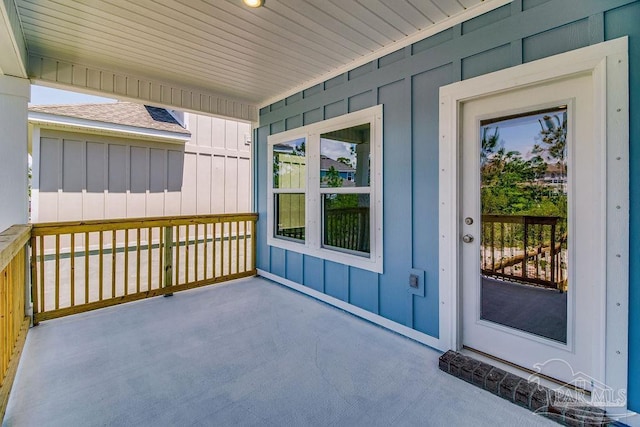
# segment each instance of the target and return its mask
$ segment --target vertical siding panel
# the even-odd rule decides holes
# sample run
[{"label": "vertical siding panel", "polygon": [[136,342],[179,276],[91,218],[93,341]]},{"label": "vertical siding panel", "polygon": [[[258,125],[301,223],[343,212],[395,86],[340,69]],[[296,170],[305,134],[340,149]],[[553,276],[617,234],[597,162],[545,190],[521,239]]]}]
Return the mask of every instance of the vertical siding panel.
[{"label": "vertical siding panel", "polygon": [[224,188],[225,194],[224,201],[225,199],[224,210],[228,213],[237,211],[238,201],[238,157],[225,157],[225,184]]},{"label": "vertical siding panel", "polygon": [[224,149],[225,147],[226,124],[224,119],[216,118],[212,118],[211,127],[211,131],[212,147],[217,148]]},{"label": "vertical siding panel", "polygon": [[304,255],[303,261],[304,285],[320,292],[325,292],[324,268],[324,260],[315,257]]},{"label": "vertical siding panel", "polygon": [[193,153],[184,152],[184,164],[182,188],[181,199],[181,214],[186,215],[191,215],[196,214],[197,180],[197,155]]},{"label": "vertical siding panel", "polygon": [[[629,169],[630,183],[630,211],[631,217],[629,235],[638,236],[640,232],[640,123],[638,119],[640,112],[640,50],[640,1],[635,3],[606,12],[605,16],[604,33],[607,40],[614,39],[625,35],[629,35],[629,90],[630,120],[629,124],[630,150]],[[636,238],[631,238],[629,259],[631,259],[629,275],[630,286],[629,293],[629,350],[628,357],[629,363],[628,408],[636,412],[640,412],[640,261],[640,240]]]},{"label": "vertical siding panel", "polygon": [[368,271],[355,268],[350,268],[349,289],[349,301],[350,303],[373,313],[378,313],[378,307],[379,303],[378,298],[378,274]]},{"label": "vertical siding panel", "polygon": [[243,157],[238,159],[238,170],[237,193],[237,206],[238,212],[249,212],[251,208],[251,192],[246,190],[251,188],[251,159]]},{"label": "vertical siding panel", "polygon": [[238,126],[236,121],[225,120],[225,147],[227,150],[238,151]]},{"label": "vertical siding panel", "polygon": [[[433,124],[438,123],[439,105],[439,87],[451,83],[451,64],[413,76],[412,86],[413,166],[412,170],[413,230],[412,247],[414,268],[425,270],[427,274],[425,298],[414,297],[414,328],[436,337],[439,329],[438,304],[438,245],[433,243],[438,241],[438,204],[433,202],[438,200],[438,173],[437,162],[439,151],[438,127]],[[435,162],[429,160],[434,158]]]},{"label": "vertical siding panel", "polygon": [[86,163],[87,172],[86,191],[83,202],[83,207],[84,219],[98,219],[104,217],[105,209],[105,192],[108,187],[107,173],[105,166],[106,153],[107,145],[102,143],[88,141],[86,144]]},{"label": "vertical siding panel", "polygon": [[58,203],[59,177],[61,173],[60,166],[60,152],[62,142],[58,139],[41,137],[40,162],[39,202],[40,206],[38,219],[40,222],[57,221]]},{"label": "vertical siding panel", "polygon": [[286,251],[283,249],[275,247],[270,247],[270,270],[272,273],[282,277],[286,277]]},{"label": "vertical siding panel", "polygon": [[164,215],[164,191],[166,187],[167,170],[166,165],[166,150],[162,149],[152,148],[149,153],[149,192],[147,196],[147,216],[160,216]]},{"label": "vertical siding panel", "polygon": [[215,183],[212,189],[213,198],[212,201],[212,211],[215,213],[225,213],[225,193],[226,181],[225,179],[226,175],[225,171],[226,159],[224,156],[213,156],[212,163],[213,161],[213,172],[212,181]]},{"label": "vertical siding panel", "polygon": [[211,198],[212,172],[212,160],[210,155],[206,154],[199,154],[197,157],[197,177],[198,181],[197,194],[197,214],[206,214],[210,212],[211,204],[210,196]]},{"label": "vertical siding panel", "polygon": [[185,155],[184,151],[169,150],[167,154],[167,192],[165,196],[165,205],[164,209],[165,215],[178,215],[182,212],[181,201],[181,192],[183,187]]},{"label": "vertical siding panel", "polygon": [[58,217],[70,220],[78,220],[82,219],[82,190],[84,186],[84,163],[83,159],[84,143],[78,140],[64,139],[62,142],[62,191],[59,196],[59,204]]},{"label": "vertical siding panel", "polygon": [[[140,147],[132,146],[130,149],[130,166],[129,170],[130,176],[129,193],[127,196],[127,217],[142,217],[146,215],[146,193],[148,189],[149,166],[148,157],[148,149],[145,147]],[[113,162],[112,158],[109,163]]]},{"label": "vertical siding panel", "polygon": [[[378,102],[384,105],[383,154],[384,185],[383,192],[387,198],[384,207],[383,219],[385,272],[380,281],[380,314],[401,324],[408,324],[410,313],[406,312],[407,299],[411,296],[407,293],[408,271],[411,267],[411,257],[406,255],[411,253],[412,232],[411,227],[411,200],[412,170],[410,166],[412,161],[411,144],[411,118],[410,83],[403,80],[378,88]],[[400,168],[396,165],[408,165]]]},{"label": "vertical siding panel", "polygon": [[[107,168],[108,174],[107,178],[108,188],[105,205],[106,210],[105,215],[109,218],[123,218],[129,216],[127,212],[128,202],[127,189],[127,161],[127,157],[131,155],[129,146],[114,144],[108,144],[106,152],[107,156]],[[134,207],[135,203],[139,203],[143,201],[140,197],[130,199],[131,205],[134,212],[144,212]],[[137,163],[129,162],[134,167],[141,167]]]},{"label": "vertical siding panel", "polygon": [[303,255],[292,251],[286,251],[286,278],[295,282],[302,284],[304,275],[303,274]]},{"label": "vertical siding panel", "polygon": [[[196,142],[198,146],[208,147],[212,147],[212,118],[207,116],[189,115],[196,122],[191,127],[192,131],[192,142]],[[195,136],[193,133],[195,130]]]},{"label": "vertical siding panel", "polygon": [[349,267],[343,264],[339,264],[331,261],[324,261],[325,293],[346,302],[349,302]]}]

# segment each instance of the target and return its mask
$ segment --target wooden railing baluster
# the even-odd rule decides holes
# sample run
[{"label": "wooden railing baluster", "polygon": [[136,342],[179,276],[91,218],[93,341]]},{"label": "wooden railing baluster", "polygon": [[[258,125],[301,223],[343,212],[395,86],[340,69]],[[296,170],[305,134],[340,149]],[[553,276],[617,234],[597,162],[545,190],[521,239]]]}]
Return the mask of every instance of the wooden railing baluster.
[{"label": "wooden railing baluster", "polygon": [[124,291],[123,293],[126,297],[128,294],[128,286],[129,264],[129,229],[125,229],[124,248]]},{"label": "wooden railing baluster", "polygon": [[103,243],[103,231],[100,231],[99,234],[99,289],[98,293],[99,295],[98,300],[101,301],[103,300],[103,287],[104,271],[103,266],[104,262]]},{"label": "wooden railing baluster", "polygon": [[70,249],[71,253],[70,254],[70,289],[71,287],[70,301],[72,306],[75,305],[75,233],[71,233]]},{"label": "wooden railing baluster", "polygon": [[141,286],[141,230],[138,226],[136,229],[137,238],[136,239],[136,292],[140,294]]},{"label": "wooden railing baluster", "polygon": [[[255,274],[255,228],[256,214],[224,214],[217,215],[94,221],[35,224],[32,229],[33,259],[32,269],[34,312],[34,322],[152,296],[170,294],[177,291]],[[84,278],[76,273],[79,258],[84,261]],[[98,248],[91,249],[91,232],[96,234]],[[134,272],[128,252],[135,252],[136,264]],[[83,236],[83,251],[76,250],[79,239],[77,235]],[[124,266],[118,261],[120,248],[124,257]],[[135,291],[129,288],[129,279],[135,280]],[[135,249],[130,247],[132,238],[131,233],[135,233]],[[111,261],[111,268],[105,268],[105,262]],[[49,239],[50,253],[45,256]],[[84,299],[79,293],[84,287]],[[106,281],[110,274],[111,286]],[[185,238],[181,237],[183,225]],[[121,279],[123,290],[119,289]],[[185,269],[183,276],[180,269]]]},{"label": "wooden railing baluster", "polygon": [[112,264],[111,269],[112,283],[111,297],[114,298],[116,295],[116,258],[117,254],[116,249],[116,230],[112,230],[112,244],[111,248],[112,256]]},{"label": "wooden railing baluster", "polygon": [[[561,218],[555,217],[496,215],[483,215],[481,227],[482,232],[480,249],[482,274],[489,276],[493,276],[560,289],[565,281],[556,279],[564,273],[563,269],[558,269],[558,261],[563,252],[562,246],[566,239],[566,232],[558,245],[556,225]],[[496,231],[500,231],[500,237],[496,238]],[[496,259],[496,251],[501,258]],[[508,242],[508,251],[504,246]]]}]

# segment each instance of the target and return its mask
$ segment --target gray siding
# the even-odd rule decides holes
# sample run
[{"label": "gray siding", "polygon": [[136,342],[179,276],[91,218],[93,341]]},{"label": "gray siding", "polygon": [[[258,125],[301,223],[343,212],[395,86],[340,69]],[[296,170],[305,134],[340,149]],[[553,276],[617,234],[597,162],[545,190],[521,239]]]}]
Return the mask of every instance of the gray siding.
[{"label": "gray siding", "polygon": [[241,212],[248,212],[251,208],[251,146],[245,143],[245,136],[250,134],[250,124],[199,115],[186,114],[187,127],[192,133],[192,139],[186,144],[162,143],[44,129],[40,130],[40,155],[34,168],[39,166],[39,181],[32,185],[37,191],[33,222],[42,222],[91,219]]}]

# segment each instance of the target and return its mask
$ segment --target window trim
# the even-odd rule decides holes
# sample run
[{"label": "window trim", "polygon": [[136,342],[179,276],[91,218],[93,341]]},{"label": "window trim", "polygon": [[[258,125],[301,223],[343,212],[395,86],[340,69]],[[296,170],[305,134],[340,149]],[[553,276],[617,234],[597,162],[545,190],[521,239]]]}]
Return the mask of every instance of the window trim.
[{"label": "window trim", "polygon": [[[383,157],[382,141],[383,137],[383,108],[381,104],[372,107],[269,136],[267,143],[267,245],[379,273],[383,272]],[[320,135],[333,131],[360,125],[365,123],[370,123],[371,134],[370,171],[371,181],[367,191],[362,192],[370,195],[370,252],[368,257],[362,254],[356,255],[343,250],[331,249],[322,245],[322,193],[342,193],[341,188],[320,188]],[[306,150],[306,186],[295,193],[305,193],[305,242],[298,242],[275,236],[274,224],[274,196],[282,191],[273,191],[273,147],[277,144],[289,142],[299,138],[305,138]]]}]

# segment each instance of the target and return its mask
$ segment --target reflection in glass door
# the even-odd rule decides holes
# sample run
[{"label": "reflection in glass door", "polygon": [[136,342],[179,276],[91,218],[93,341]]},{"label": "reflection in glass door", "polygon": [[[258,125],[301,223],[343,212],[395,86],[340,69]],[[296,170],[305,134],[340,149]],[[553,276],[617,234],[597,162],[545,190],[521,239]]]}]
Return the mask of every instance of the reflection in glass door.
[{"label": "reflection in glass door", "polygon": [[481,152],[480,159],[481,231],[480,254],[481,296],[480,307],[481,319],[562,343],[567,343],[567,293],[569,289],[567,240],[568,236],[567,217],[568,202],[567,157],[567,107],[563,105],[555,108],[515,115],[484,120],[480,122]]}]

